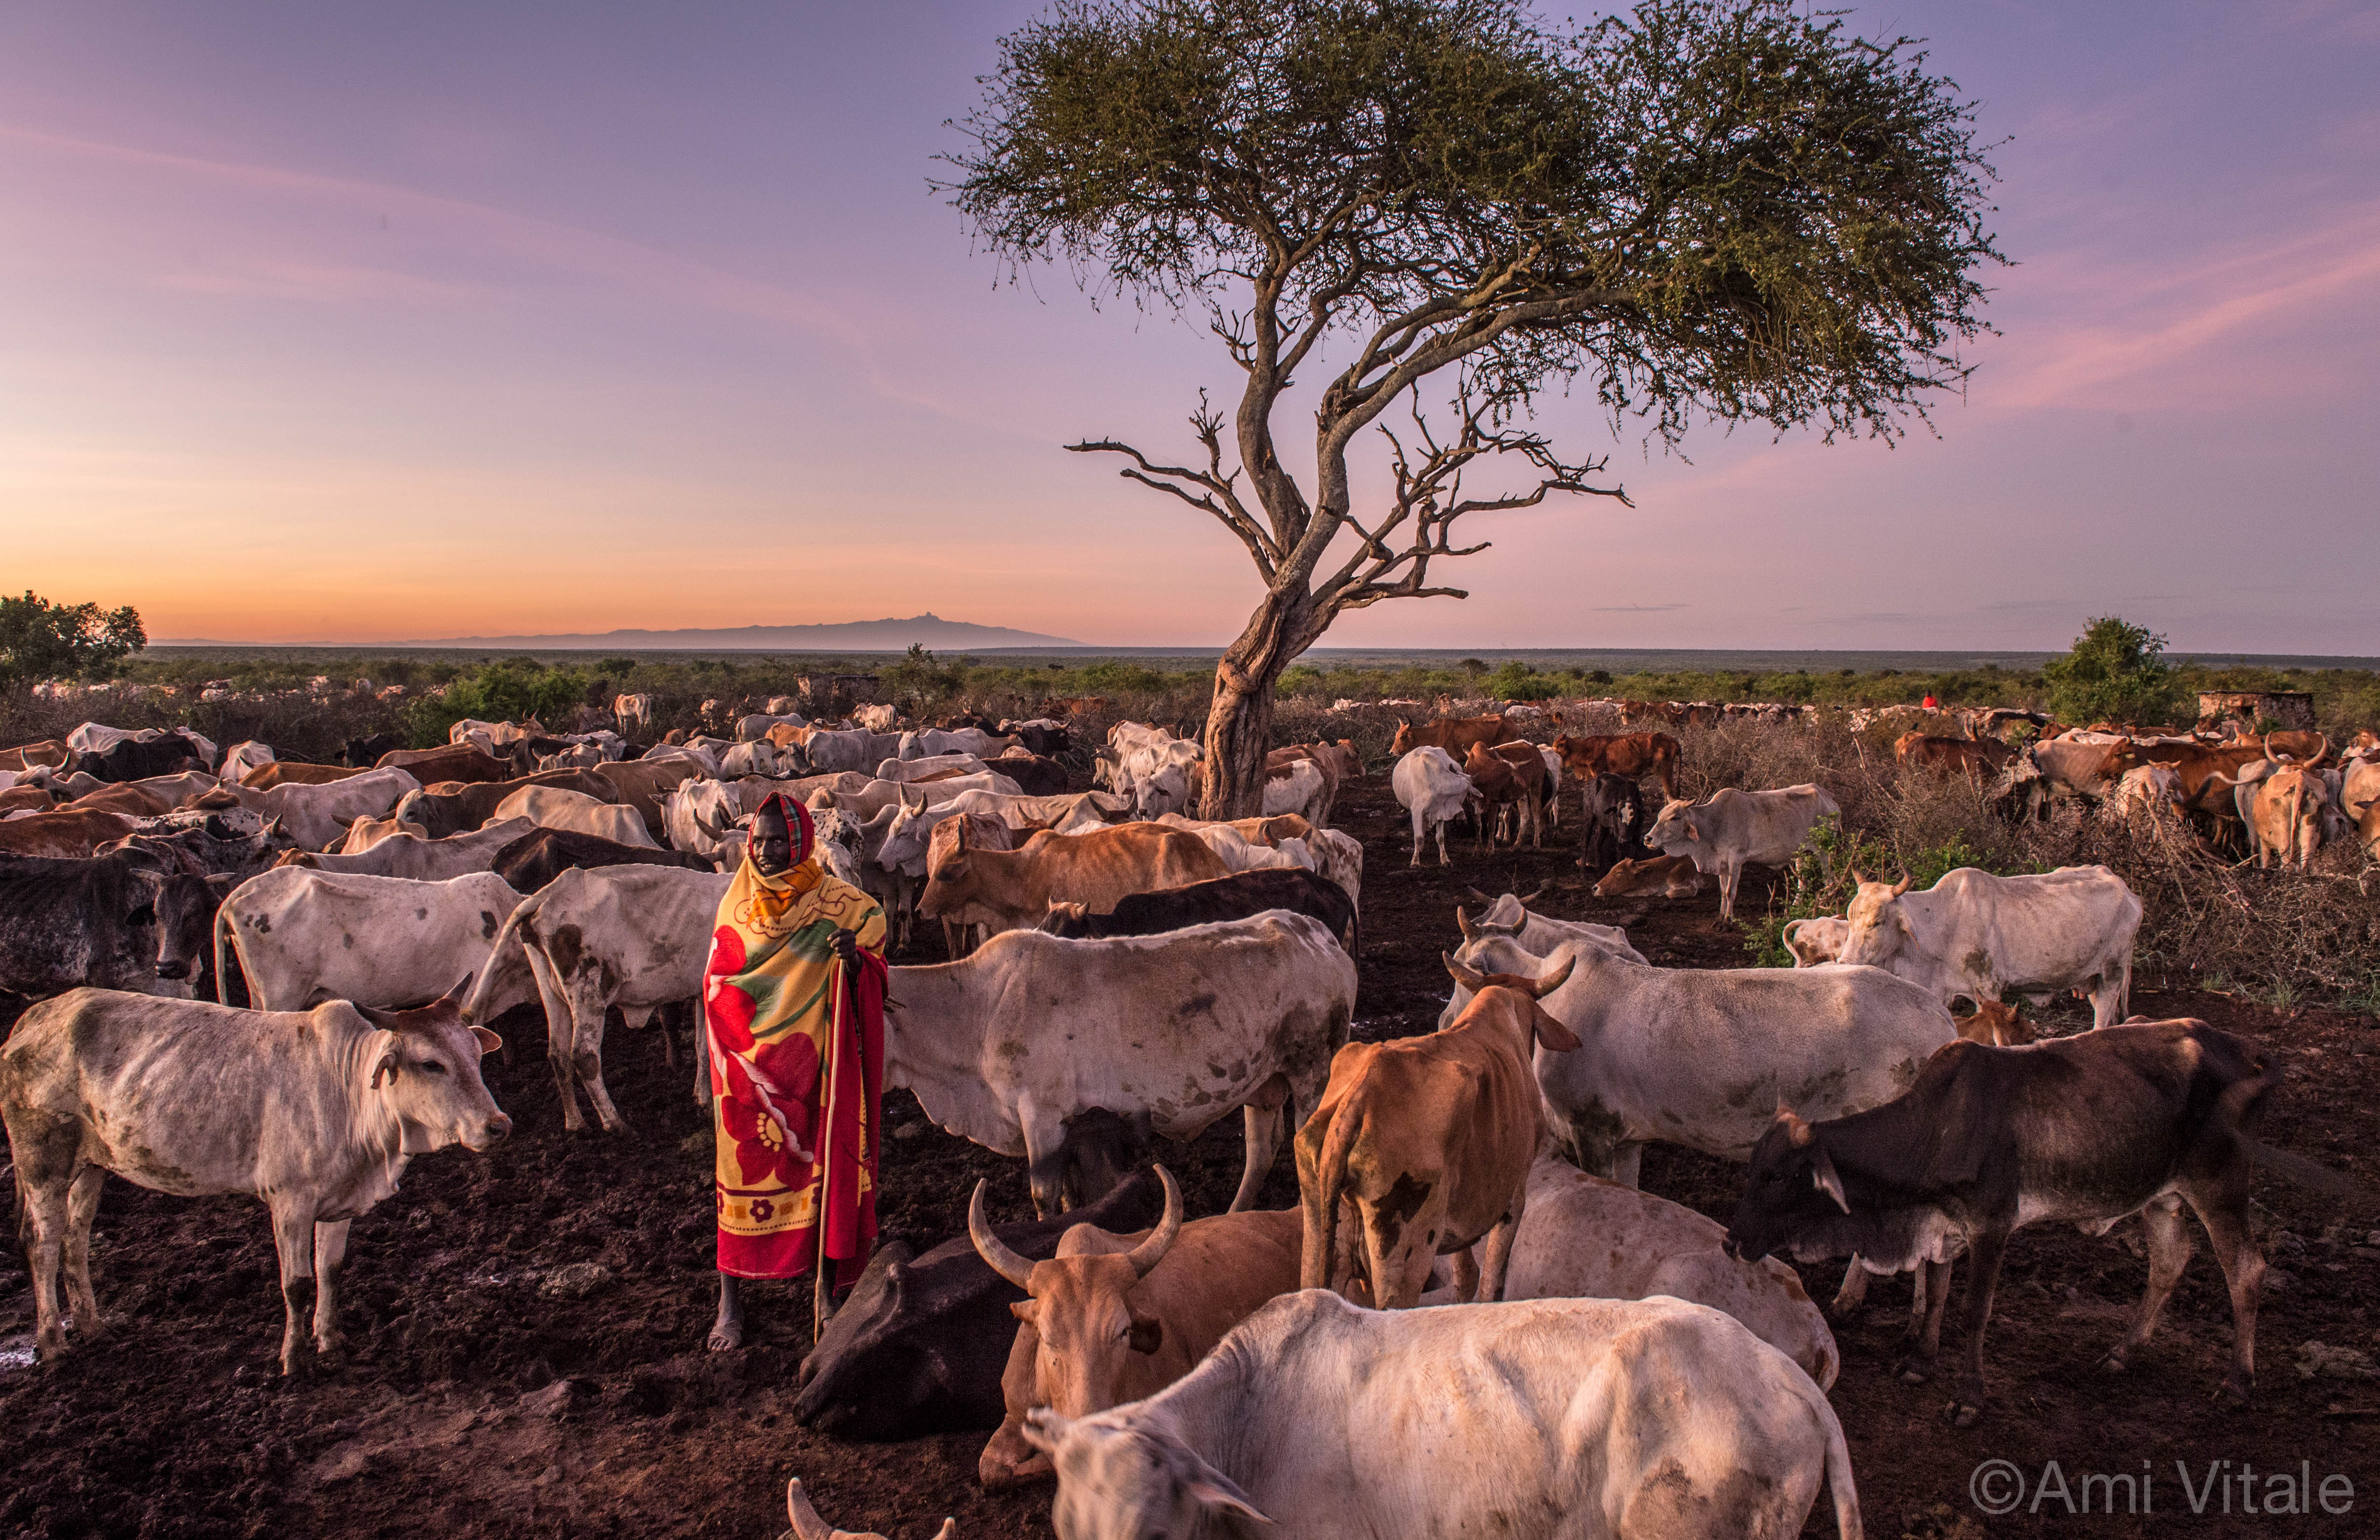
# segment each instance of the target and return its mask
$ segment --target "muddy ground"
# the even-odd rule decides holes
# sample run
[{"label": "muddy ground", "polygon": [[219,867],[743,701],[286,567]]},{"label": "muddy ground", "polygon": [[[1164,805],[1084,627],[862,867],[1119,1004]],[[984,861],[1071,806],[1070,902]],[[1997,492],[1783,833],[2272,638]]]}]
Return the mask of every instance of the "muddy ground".
[{"label": "muddy ground", "polygon": [[[354,1359],[322,1382],[291,1388],[273,1375],[281,1311],[264,1210],[251,1200],[176,1201],[110,1181],[98,1224],[94,1267],[115,1335],[49,1369],[28,1366],[33,1312],[14,1250],[0,1264],[0,1533],[66,1537],[700,1535],[767,1540],[783,1530],[784,1479],[800,1474],[831,1521],[911,1540],[953,1514],[965,1540],[1048,1534],[1048,1490],[989,1496],[972,1479],[981,1434],[878,1446],[840,1442],[792,1424],[793,1374],[810,1340],[806,1284],[757,1288],[749,1345],[732,1355],[701,1351],[714,1300],[708,1122],[654,1032],[611,1034],[608,1079],[633,1133],[565,1138],[536,1021],[518,1014],[501,1025],[521,1052],[487,1076],[517,1129],[485,1158],[455,1149],[414,1162],[402,1192],[353,1227],[344,1312]],[[1869,1532],[1879,1536],[2214,1534],[2365,1536],[2380,1532],[2380,1381],[2299,1375],[2300,1347],[2313,1341],[2380,1358],[2380,1214],[2259,1179],[2274,1277],[2261,1317],[2259,1399],[2244,1413],[2213,1400],[2231,1336],[2221,1277],[2203,1250],[2186,1273],[2158,1340],[2123,1377],[2094,1372],[2145,1276],[2133,1221],[2097,1240],[2044,1229],[2020,1234],[2009,1257],[1991,1347],[1993,1405],[1979,1427],[1955,1432],[1939,1416],[1946,1391],[1893,1378],[1905,1289],[1880,1284],[1864,1318],[1840,1329],[1845,1368],[1832,1396],[1849,1437]],[[1715,901],[1599,903],[1585,892],[1567,850],[1484,856],[1465,843],[1452,869],[1409,869],[1402,819],[1378,773],[1342,799],[1341,822],[1367,846],[1360,1031],[1393,1035],[1429,1027],[1449,987],[1439,964],[1464,888],[1556,888],[1540,904],[1554,916],[1619,921],[1657,964],[1717,967],[1743,962],[1740,931],[1717,920]],[[2275,1143],[2380,1182],[2380,1023],[2323,1010],[2284,1011],[2142,979],[2134,1008],[2153,1015],[2196,1014],[2278,1048],[2299,1072],[2274,1099],[2265,1133]],[[1026,1211],[1022,1167],[941,1134],[896,1093],[882,1181],[884,1228],[935,1240],[957,1231],[976,1177],[990,1176],[1002,1219]],[[1970,1474],[1990,1459],[2014,1462],[2029,1506],[2051,1460],[2080,1503],[2084,1475],[2150,1475],[2145,1514],[2070,1516],[2063,1498],[1987,1518],[1970,1501]],[[2350,1513],[2246,1517],[2235,1481],[2195,1519],[2174,1461],[2203,1489],[2211,1461],[2253,1468],[2257,1507],[2275,1501],[2269,1472],[2347,1476],[2355,1487]],[[1659,1145],[1644,1160],[1645,1188],[1723,1217],[1736,1197],[1734,1168]],[[1183,1176],[1194,1216],[1227,1202],[1239,1163],[1238,1119],[1163,1157]],[[1269,1206],[1294,1203],[1294,1173],[1285,1146],[1263,1194]],[[1814,1295],[1831,1297],[1834,1268],[1803,1269]],[[2059,1031],[2088,1024],[2070,1009],[2051,1015]],[[1823,1501],[1808,1532],[1832,1534]],[[1742,907],[1767,901],[1756,875]]]}]

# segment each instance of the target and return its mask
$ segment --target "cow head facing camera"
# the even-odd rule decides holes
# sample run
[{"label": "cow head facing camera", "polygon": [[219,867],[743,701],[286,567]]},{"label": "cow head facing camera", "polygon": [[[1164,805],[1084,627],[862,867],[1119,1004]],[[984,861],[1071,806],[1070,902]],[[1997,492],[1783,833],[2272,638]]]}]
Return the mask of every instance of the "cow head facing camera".
[{"label": "cow head facing camera", "polygon": [[502,1047],[501,1039],[486,1027],[466,1025],[460,1013],[472,978],[468,975],[451,991],[430,1004],[404,1012],[358,1008],[366,1019],[388,1036],[381,1039],[370,1083],[399,1122],[404,1153],[425,1154],[455,1142],[481,1153],[510,1134],[511,1121],[495,1104],[480,1073],[480,1057]]}]

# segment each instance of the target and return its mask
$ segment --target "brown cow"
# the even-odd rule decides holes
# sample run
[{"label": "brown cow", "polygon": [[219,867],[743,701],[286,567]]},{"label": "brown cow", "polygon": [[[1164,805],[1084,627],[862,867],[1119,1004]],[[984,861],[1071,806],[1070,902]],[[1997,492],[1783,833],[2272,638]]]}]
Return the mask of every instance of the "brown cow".
[{"label": "brown cow", "polygon": [[1505,716],[1497,714],[1472,718],[1449,718],[1419,725],[1401,719],[1390,749],[1392,756],[1401,758],[1416,746],[1440,746],[1460,763],[1473,744],[1489,746],[1516,740],[1521,734]]},{"label": "brown cow", "polygon": [[1678,740],[1663,732],[1556,737],[1553,746],[1563,761],[1565,775],[1587,782],[1599,774],[1610,773],[1639,781],[1648,771],[1658,775],[1666,798],[1676,798],[1675,777],[1680,749]]},{"label": "brown cow", "polygon": [[1526,834],[1534,848],[1542,848],[1545,765],[1535,745],[1523,742],[1490,748],[1475,743],[1469,747],[1463,765],[1481,800],[1475,809],[1483,835],[1483,849],[1493,844],[1492,830],[1500,823],[1504,806],[1516,807],[1519,817],[1514,837],[1514,848]]},{"label": "brown cow", "polygon": [[492,757],[468,744],[455,744],[429,749],[398,749],[383,754],[373,768],[402,768],[425,785],[446,782],[471,783],[501,782],[516,774],[511,763]]},{"label": "brown cow", "polygon": [[61,794],[45,786],[18,786],[0,792],[0,816],[21,810],[40,812],[53,810],[61,805]]},{"label": "brown cow", "polygon": [[0,750],[0,770],[22,771],[38,767],[63,768],[72,757],[73,751],[63,739],[48,739]]},{"label": "brown cow", "polygon": [[2022,1019],[2019,1002],[1978,1001],[1974,1014],[1962,1018],[1953,1018],[1960,1038],[1994,1047],[2015,1047],[2037,1041],[2038,1034],[2032,1025]]},{"label": "brown cow", "polygon": [[290,761],[276,760],[254,767],[240,777],[239,785],[261,791],[285,784],[327,784],[365,773],[364,769]]},{"label": "brown cow", "polygon": [[2002,770],[2016,757],[2016,749],[1996,738],[1973,739],[1931,735],[1912,730],[1897,739],[1893,747],[1897,761],[1904,765],[1913,765],[1943,776],[1962,773],[1974,778]]},{"label": "brown cow", "polygon": [[1083,903],[1094,913],[1108,913],[1122,897],[1227,876],[1230,869],[1196,834],[1145,823],[1111,826],[1075,835],[1038,832],[1019,850],[1006,852],[975,849],[962,831],[959,847],[930,875],[917,910],[927,917],[989,926],[996,932],[1037,927],[1053,901]]},{"label": "brown cow", "polygon": [[2269,867],[2277,852],[2282,864],[2306,867],[2322,842],[2322,819],[2328,788],[2310,770],[2291,768],[2278,770],[2262,782],[2254,795],[2250,834],[2259,868]]},{"label": "brown cow", "polygon": [[[937,822],[929,833],[925,866],[929,879],[960,847],[962,830],[968,849],[1007,851],[1016,848],[1019,834],[999,817],[962,812]],[[990,936],[985,928],[942,919],[941,924],[947,957],[954,961],[966,955]],[[905,945],[909,932],[909,913],[916,907],[913,902],[902,907],[901,939]],[[901,880],[905,887],[908,879],[905,874]]]},{"label": "brown cow", "polygon": [[1593,893],[1599,898],[1647,895],[1672,898],[1691,898],[1699,892],[1703,877],[1690,856],[1659,855],[1645,859],[1624,859],[1616,863],[1597,884]]},{"label": "brown cow", "polygon": [[[1451,1025],[1427,1036],[1373,1044],[1349,1043],[1337,1050],[1322,1100],[1294,1141],[1304,1217],[1300,1288],[1334,1287],[1354,1299],[1360,1283],[1380,1309],[1410,1308],[1420,1302],[1435,1255],[1455,1254],[1458,1298],[1500,1301],[1512,1242],[1525,1206],[1527,1177],[1546,1129],[1532,1049],[1571,1051],[1580,1040],[1537,1002],[1569,979],[1572,959],[1540,979],[1478,973],[1447,956],[1444,965],[1475,997]],[[1488,1242],[1483,1267],[1468,1250],[1484,1237]],[[1342,1241],[1342,1207],[1352,1221]]]},{"label": "brown cow", "polygon": [[36,813],[22,818],[0,820],[0,855],[63,858],[89,857],[99,843],[122,838],[133,832],[136,819],[124,814],[98,809],[68,809]]},{"label": "brown cow", "polygon": [[606,762],[587,769],[611,783],[619,801],[636,809],[646,823],[647,829],[657,840],[662,838],[662,800],[683,782],[702,774],[702,767],[691,758],[672,758]]},{"label": "brown cow", "polygon": [[1184,1224],[1179,1189],[1160,1164],[1166,1196],[1163,1217],[1153,1231],[1121,1235],[1084,1223],[1067,1230],[1051,1258],[1035,1263],[1001,1242],[984,1216],[984,1183],[979,1182],[968,1213],[969,1234],[985,1263],[1031,1297],[1010,1307],[1020,1322],[1002,1381],[1005,1417],[979,1458],[979,1481],[995,1490],[1053,1475],[1052,1466],[1024,1437],[1025,1422],[1033,1408],[1047,1406],[1073,1418],[1150,1396],[1186,1375],[1234,1327],[1266,1303],[1298,1287],[1302,1216],[1297,1209],[1227,1213]]}]

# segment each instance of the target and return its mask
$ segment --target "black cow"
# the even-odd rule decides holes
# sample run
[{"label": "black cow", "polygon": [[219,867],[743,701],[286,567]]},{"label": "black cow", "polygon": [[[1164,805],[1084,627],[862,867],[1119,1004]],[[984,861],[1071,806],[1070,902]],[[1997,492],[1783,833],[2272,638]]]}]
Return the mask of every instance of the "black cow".
[{"label": "black cow", "polygon": [[188,857],[133,848],[91,857],[63,858],[0,856],[0,989],[39,998],[83,986],[155,993],[159,980],[188,980],[205,957],[211,917],[219,897]]},{"label": "black cow", "polygon": [[204,752],[188,737],[177,732],[122,740],[103,751],[75,754],[69,761],[66,773],[84,772],[100,781],[115,783],[208,768]]},{"label": "black cow", "polygon": [[[1010,1307],[1026,1297],[984,1262],[963,1232],[919,1253],[897,1237],[879,1245],[859,1280],[800,1368],[794,1415],[805,1425],[848,1438],[896,1441],[947,1431],[996,1428],[1005,1414],[1001,1382],[1016,1328]],[[1029,1259],[1047,1259],[1072,1225],[1087,1222],[1111,1231],[1129,1232],[1155,1225],[1162,1207],[1161,1191],[1150,1171],[1143,1167],[1099,1203],[1062,1217],[994,1226],[1002,1243]]]},{"label": "black cow", "polygon": [[1071,746],[1071,734],[1064,726],[1046,726],[1034,721],[1004,727],[1005,732],[1014,736],[1025,748],[1037,757],[1054,758],[1063,755]]},{"label": "black cow", "polygon": [[1650,822],[1645,816],[1642,787],[1634,779],[1612,773],[1603,773],[1578,782],[1583,812],[1583,854],[1577,865],[1600,874],[1621,859],[1648,859],[1657,853],[1642,842]]},{"label": "black cow", "polygon": [[[2228,1283],[2235,1321],[2235,1361],[2222,1389],[2243,1402],[2253,1389],[2255,1319],[2265,1265],[2248,1229],[2251,1161],[2313,1186],[2356,1186],[2317,1164],[2257,1143],[2251,1133],[2264,1099],[2284,1073],[2248,1041],[2189,1019],[2111,1025],[2067,1038],[2006,1049],[1957,1040],[1936,1051],[1904,1096],[1865,1112],[1811,1125],[1783,1108],[1755,1147],[1726,1247],[1748,1262],[1782,1251],[1805,1261],[1858,1255],[1872,1268],[1949,1263],[1962,1247],[1973,1254],[1962,1309],[1967,1344],[1953,1414],[1960,1426],[1973,1424],[1984,1407],[1983,1349],[1997,1279],[2010,1234],[2022,1223],[2057,1220],[2097,1235],[2139,1212],[2148,1237],[2150,1278],[2131,1329],[2105,1363],[2117,1371],[2147,1341],[2192,1249],[2180,1207],[2186,1200],[2206,1229]],[[1925,1380],[1933,1369],[1930,1340],[1904,1365],[1904,1378]],[[1936,1338],[1946,1288],[1936,1290],[1925,1336]]]},{"label": "black cow", "polygon": [[1077,940],[1152,935],[1193,926],[1238,919],[1277,908],[1306,915],[1323,923],[1354,956],[1359,943],[1355,911],[1344,890],[1331,880],[1296,867],[1253,869],[1179,887],[1127,895],[1108,914],[1092,914],[1080,903],[1053,903],[1038,928],[1047,933]]},{"label": "black cow", "polygon": [[539,829],[501,848],[490,868],[518,892],[526,896],[539,891],[568,868],[596,868],[628,864],[655,864],[707,872],[714,870],[712,863],[686,853],[629,845],[575,831]]},{"label": "black cow", "polygon": [[989,770],[1014,779],[1023,794],[1038,796],[1062,794],[1068,790],[1068,774],[1063,765],[1050,758],[1010,754],[984,762]]},{"label": "black cow", "polygon": [[351,768],[367,769],[374,767],[382,756],[406,746],[405,741],[395,734],[383,733],[348,739],[341,752],[340,762]]}]

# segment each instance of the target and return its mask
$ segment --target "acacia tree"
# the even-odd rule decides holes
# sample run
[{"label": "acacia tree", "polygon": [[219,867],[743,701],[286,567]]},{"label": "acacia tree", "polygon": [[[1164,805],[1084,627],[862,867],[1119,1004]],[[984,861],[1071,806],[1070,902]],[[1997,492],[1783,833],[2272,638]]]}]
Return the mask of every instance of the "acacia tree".
[{"label": "acacia tree", "polygon": [[146,647],[147,639],[138,611],[128,605],[105,612],[93,601],[77,605],[55,603],[28,590],[19,598],[0,596],[0,695],[20,692],[49,678],[83,679],[102,676],[121,659]]},{"label": "acacia tree", "polygon": [[[1266,587],[1253,615],[1220,661],[1206,733],[1208,818],[1255,812],[1277,679],[1342,612],[1390,599],[1467,595],[1434,581],[1433,564],[1486,548],[1453,543],[1465,515],[1536,505],[1553,493],[1622,495],[1596,482],[1602,460],[1565,457],[1533,421],[1537,394],[1587,383],[1616,428],[1632,418],[1671,444],[1695,418],[1896,436],[1933,392],[1964,380],[1956,344],[1980,330],[1978,268],[1998,257],[1982,223],[1990,172],[1973,139],[1973,111],[1906,41],[1867,42],[1824,12],[1803,18],[1784,0],[1656,0],[1569,34],[1546,30],[1518,0],[1067,0],[1005,40],[946,189],[985,245],[1013,263],[1069,262],[1082,283],[1205,317],[1245,381],[1229,416],[1200,393],[1186,464],[1108,439],[1069,446],[1126,458],[1122,473],[1210,515],[1244,544]],[[1306,367],[1326,369],[1305,480],[1285,464],[1274,433],[1284,394]],[[1378,429],[1390,491],[1378,503],[1355,508],[1348,456],[1367,429]],[[1470,479],[1498,464],[1520,474],[1475,491]]]}]

